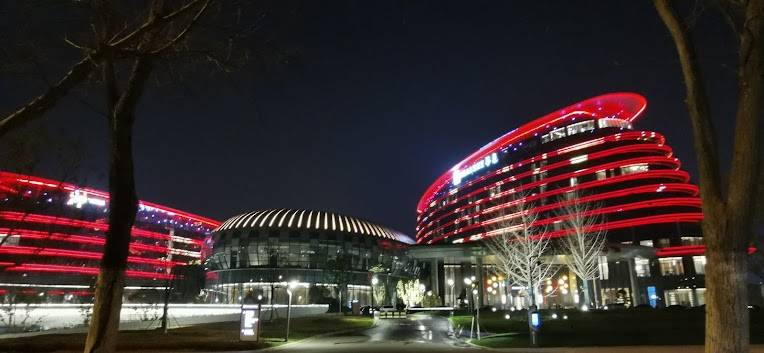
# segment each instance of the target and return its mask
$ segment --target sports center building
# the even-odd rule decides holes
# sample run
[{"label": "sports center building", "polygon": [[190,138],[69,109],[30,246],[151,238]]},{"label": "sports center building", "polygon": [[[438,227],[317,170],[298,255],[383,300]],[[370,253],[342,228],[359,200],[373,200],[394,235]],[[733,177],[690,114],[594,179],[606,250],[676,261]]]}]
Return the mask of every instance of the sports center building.
[{"label": "sports center building", "polygon": [[398,280],[416,278],[420,268],[417,262],[406,255],[409,245],[415,243],[412,238],[404,234],[365,220],[331,212],[291,209],[267,209],[238,215],[226,221],[213,233],[211,254],[207,261],[207,288],[218,303],[239,303],[258,299],[264,303],[284,303],[288,300],[287,285],[292,284],[292,304],[330,303],[335,299],[347,306],[354,302],[379,305],[391,303]]},{"label": "sports center building", "polygon": [[[696,306],[704,303],[704,248],[699,225],[702,215],[698,188],[693,185],[661,133],[636,129],[634,123],[645,111],[646,101],[642,96],[630,93],[614,93],[591,98],[542,116],[503,135],[474,152],[436,179],[421,197],[417,207],[416,245],[410,252],[418,258],[429,262],[430,283],[448,305],[455,304],[463,290],[463,278],[474,276],[486,290],[481,290],[483,304],[521,305],[524,289],[492,284],[498,279],[491,275],[491,257],[480,244],[482,240],[500,231],[500,222],[511,200],[521,195],[537,217],[536,225],[543,226],[553,238],[566,236],[560,211],[566,193],[578,192],[581,201],[598,205],[591,213],[601,219],[595,229],[607,232],[608,252],[600,258],[601,279],[594,290],[604,304],[668,306],[675,305]],[[543,305],[578,305],[580,300],[576,276],[564,268],[547,281],[540,292],[552,294],[543,298]]]},{"label": "sports center building", "polygon": [[[10,295],[27,298],[20,301],[49,302],[55,303],[88,301],[92,296],[108,225],[109,196],[107,192],[49,179],[0,171],[0,297]],[[200,263],[203,256],[203,241],[220,223],[214,220],[153,203],[140,201],[129,250],[125,299],[130,302],[130,295],[141,290],[163,289],[176,272],[172,269]],[[185,277],[184,284],[190,285],[191,275]],[[198,283],[195,295],[204,284]],[[203,283],[203,272],[198,275]]]}]

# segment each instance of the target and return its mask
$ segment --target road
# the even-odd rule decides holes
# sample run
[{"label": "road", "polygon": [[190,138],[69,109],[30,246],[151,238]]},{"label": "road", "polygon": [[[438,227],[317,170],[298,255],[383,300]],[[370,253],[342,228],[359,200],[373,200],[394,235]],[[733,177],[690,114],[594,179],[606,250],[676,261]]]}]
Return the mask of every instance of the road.
[{"label": "road", "polygon": [[435,316],[421,315],[412,315],[405,319],[386,319],[378,320],[375,327],[359,333],[332,335],[312,338],[298,342],[270,349],[267,351],[300,352],[326,352],[337,353],[346,352],[351,353],[392,352],[396,353],[417,352],[457,352],[468,351],[475,352],[480,350],[454,338],[450,323],[447,318]]}]

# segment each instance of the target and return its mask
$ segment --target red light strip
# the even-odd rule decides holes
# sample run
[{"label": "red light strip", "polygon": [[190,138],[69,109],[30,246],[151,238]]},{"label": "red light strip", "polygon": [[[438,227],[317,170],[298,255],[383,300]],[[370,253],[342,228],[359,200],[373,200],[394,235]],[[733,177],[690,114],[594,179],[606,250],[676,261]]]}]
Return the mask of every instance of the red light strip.
[{"label": "red light strip", "polygon": [[[569,179],[574,176],[579,177],[587,174],[586,172],[596,173],[599,170],[614,168],[626,165],[641,163],[646,163],[649,165],[654,165],[665,164],[671,167],[675,167],[675,159],[671,159],[664,157],[641,157],[628,160],[614,162],[582,169],[569,173],[543,179],[532,183],[524,184],[520,187],[507,190],[494,196],[493,198],[506,196],[510,194],[532,189],[543,184]],[[486,190],[497,184],[488,185],[482,189],[474,191],[457,199],[457,201]],[[428,224],[418,230],[417,235],[417,239],[423,231],[432,225],[434,221],[430,221]],[[547,192],[539,194],[539,197],[548,197],[556,190],[551,190]],[[697,194],[697,187],[690,184],[686,184],[692,189],[694,194]],[[483,202],[491,197],[487,197],[475,202],[471,205],[475,205]],[[502,183],[509,182],[506,178]],[[635,174],[641,174],[647,172],[640,172]],[[512,180],[512,177],[507,178]],[[603,181],[608,179],[598,180]]]},{"label": "red light strip", "polygon": [[[595,202],[623,196],[629,196],[635,194],[645,194],[656,193],[656,189],[660,187],[664,187],[663,191],[668,192],[683,192],[693,195],[697,195],[697,187],[690,184],[671,184],[663,183],[658,184],[634,187],[580,198],[580,202]],[[667,198],[650,200],[610,206],[602,209],[611,209],[617,211],[618,209],[627,210],[633,205],[645,202],[650,202],[656,205],[662,203],[662,200],[672,200],[667,202],[662,206],[696,206],[700,209],[701,200],[696,197],[690,197],[688,198]],[[456,219],[444,224],[421,237],[426,238],[439,229],[452,225],[468,221],[470,218],[483,217],[489,214],[517,205],[521,200],[515,201],[485,209],[478,214]],[[443,235],[442,237],[449,236],[479,227],[485,224],[490,224],[499,220],[496,218],[464,227]],[[559,202],[533,208],[532,211],[537,213],[550,211],[561,207],[571,202]],[[545,196],[534,195],[534,196],[526,198],[526,202],[540,198]],[[544,224],[545,220],[541,220],[539,224]],[[691,204],[687,203],[691,200]]]},{"label": "red light strip", "polygon": [[[88,229],[96,231],[108,232],[108,224],[78,220],[61,217],[6,211],[0,212],[0,219],[18,222],[28,222],[42,224],[51,224],[68,226]],[[168,234],[153,232],[137,228],[133,228],[131,234],[134,236],[165,240],[170,240],[173,238]],[[202,240],[180,237],[175,238],[181,238],[188,242],[195,245],[201,246]]]},{"label": "red light strip", "polygon": [[[600,180],[596,180],[582,183],[575,186],[564,187],[551,190],[543,194],[537,194],[526,198],[526,201],[531,201],[542,198],[547,198],[566,193],[575,190],[584,190],[595,187],[635,180],[660,179],[674,180],[685,184],[689,179],[687,172],[679,170],[647,170],[649,171],[616,176]],[[434,221],[438,221],[453,213],[445,213],[433,221],[431,221],[423,228],[419,229],[419,234],[426,229],[431,226]],[[494,206],[489,208],[484,209],[484,213],[492,212],[496,210],[498,206]],[[495,195],[494,198],[509,195],[509,190]],[[484,202],[487,198],[483,198],[474,202],[471,206]],[[480,189],[483,191],[489,190],[490,185]],[[452,212],[458,212],[464,207],[459,207]],[[524,188],[517,188],[514,190],[524,190]]]},{"label": "red light strip", "polygon": [[[659,257],[670,257],[693,256],[699,256],[705,254],[705,245],[687,245],[685,246],[678,246],[661,248],[656,251],[656,255]],[[748,247],[748,254],[750,255],[756,252],[758,250],[754,247]]]},{"label": "red light strip", "polygon": [[615,116],[622,120],[633,121],[645,110],[647,103],[644,97],[633,93],[612,93],[588,99],[538,118],[502,136],[481,148],[464,159],[438,178],[424,193],[417,207],[417,212],[422,212],[430,201],[430,198],[449,182],[453,171],[463,165],[468,165],[489,155],[508,145],[522,141],[526,138],[543,131],[560,122],[582,115],[588,115],[596,119]]},{"label": "red light strip", "polygon": [[[25,255],[50,256],[74,258],[85,259],[100,260],[102,256],[102,253],[93,252],[59,249],[45,248],[22,246],[11,246],[5,245],[0,248],[0,254],[15,255]],[[171,267],[177,265],[183,265],[183,262],[144,258],[132,256],[128,256],[128,262],[139,264],[148,264],[163,267]]]},{"label": "red light strip", "polygon": [[[698,213],[675,213],[671,214],[667,214],[643,217],[624,220],[604,223],[592,227],[590,231],[605,231],[609,230],[665,223],[696,223],[702,221],[702,214]],[[545,237],[556,238],[566,236],[570,230],[559,230],[546,233]],[[455,240],[454,243],[458,242],[461,243],[471,242],[470,237],[476,236],[482,239],[485,237],[487,232],[483,232],[471,236]],[[428,242],[430,245],[432,242]]]},{"label": "red light strip", "polygon": [[[539,161],[546,160],[578,150],[602,144],[606,142],[623,141],[638,141],[646,138],[650,134],[649,138],[658,140],[658,143],[642,143],[631,145],[614,147],[609,149],[592,153],[588,155],[588,160],[592,160],[610,156],[620,153],[647,152],[663,152],[666,157],[671,157],[673,154],[673,149],[663,144],[665,140],[662,135],[655,133],[649,133],[642,131],[633,131],[635,132],[618,133],[598,138],[562,148],[552,152],[541,154],[525,160],[504,166],[475,179],[461,185],[459,189],[466,189],[475,184],[480,183],[494,176],[505,173],[509,173],[514,169]],[[569,166],[570,164],[569,160],[563,160],[556,163],[539,168],[539,171],[547,172],[556,169]],[[515,175],[517,179],[526,176],[534,171],[533,170]],[[437,202],[448,196],[444,195],[431,201]]]},{"label": "red light strip", "polygon": [[[5,182],[15,182],[44,187],[51,189],[64,190],[69,191],[82,190],[102,198],[109,200],[109,193],[102,191],[88,188],[84,188],[71,184],[43,178],[7,172],[0,172],[0,183]],[[170,213],[189,220],[202,223],[214,229],[221,225],[218,221],[196,215],[154,203],[143,201],[138,201],[142,205],[155,208],[166,213]]]},{"label": "red light strip", "polygon": [[[627,160],[612,162],[591,167],[564,174],[546,178],[536,182],[525,184],[514,189],[517,191],[522,190],[528,190],[540,185],[567,179],[573,176],[578,176],[585,175],[581,172],[594,169],[594,174],[598,170],[617,168],[623,166],[651,162],[654,164],[665,164],[678,170],[679,166],[678,160],[667,157],[640,157]],[[480,194],[497,185],[513,182],[533,175],[534,171],[530,170],[516,175],[511,175],[501,180],[472,191],[453,200],[451,204],[458,203],[470,197]],[[545,172],[565,166],[569,166],[570,162],[566,160],[548,166],[543,171]],[[449,213],[445,213],[435,219],[431,220],[428,224],[423,227],[419,225],[418,234],[424,229],[431,226],[433,222],[449,215]],[[606,150],[596,156],[597,159],[616,154]],[[511,171],[511,165],[509,170],[502,168],[489,176],[493,176]],[[623,153],[624,150],[631,152],[642,150],[633,148],[623,149],[619,148],[617,153]],[[500,197],[509,195],[511,190],[508,190],[493,197]],[[431,211],[430,214],[442,211],[442,207]],[[547,193],[555,192],[557,189],[545,192]],[[476,205],[485,200],[485,198],[477,202]],[[583,185],[588,183],[582,183],[579,189],[583,188]],[[645,150],[652,150],[648,146]],[[610,179],[614,179],[618,177],[611,177]],[[549,197],[545,195],[541,197]]]},{"label": "red light strip", "polygon": [[[39,240],[46,240],[61,241],[84,244],[100,245],[104,245],[105,239],[100,236],[88,236],[60,233],[55,233],[23,229],[13,228],[15,229],[0,228],[0,234],[10,234],[10,236],[17,236],[23,238]],[[130,245],[130,250],[155,252],[165,254],[168,252],[168,247],[131,242]],[[178,256],[179,254],[173,254],[174,256]]]},{"label": "red light strip", "polygon": [[[97,276],[99,272],[99,268],[93,267],[84,267],[60,265],[38,264],[22,264],[20,265],[6,268],[5,271],[20,272],[37,272],[60,273],[79,274],[86,275]],[[132,270],[126,270],[125,273],[127,277],[138,278],[163,279],[173,279],[172,275],[161,273],[156,273]]]}]

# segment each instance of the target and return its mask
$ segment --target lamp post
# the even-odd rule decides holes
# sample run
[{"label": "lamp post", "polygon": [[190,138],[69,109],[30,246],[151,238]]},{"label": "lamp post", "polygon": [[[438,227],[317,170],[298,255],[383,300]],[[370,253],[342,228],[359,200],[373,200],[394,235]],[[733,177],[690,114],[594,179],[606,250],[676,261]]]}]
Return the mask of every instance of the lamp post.
[{"label": "lamp post", "polygon": [[288,285],[286,290],[288,295],[287,319],[286,329],[285,342],[289,341],[288,340],[290,328],[291,314],[291,309],[292,297],[293,293],[292,290],[297,286],[297,282],[295,281],[291,281]]},{"label": "lamp post", "polygon": [[451,306],[453,307],[457,306],[455,305],[454,288],[455,282],[452,277],[447,280],[447,283],[450,287],[451,294],[450,297],[451,302]]},{"label": "lamp post", "polygon": [[375,287],[379,282],[378,278],[375,276],[373,276],[371,280],[371,305],[373,309],[375,306],[374,299],[374,295]]}]

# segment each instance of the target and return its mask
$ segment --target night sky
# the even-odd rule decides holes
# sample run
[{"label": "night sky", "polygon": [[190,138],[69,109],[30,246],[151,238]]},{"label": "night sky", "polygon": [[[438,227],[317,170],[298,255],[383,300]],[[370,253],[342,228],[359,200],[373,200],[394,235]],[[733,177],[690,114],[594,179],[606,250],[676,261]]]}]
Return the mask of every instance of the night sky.
[{"label": "night sky", "polygon": [[[689,121],[683,101],[684,88],[673,44],[650,1],[551,2],[525,1],[408,2],[308,1],[302,4],[285,37],[299,48],[298,59],[264,70],[246,70],[173,84],[154,85],[140,105],[135,140],[136,177],[140,198],[222,220],[235,214],[261,208],[305,208],[337,211],[377,222],[413,235],[416,202],[432,181],[471,152],[522,123],[582,99],[609,92],[634,91],[648,98],[648,109],[634,127],[663,133],[689,172],[696,173]],[[77,96],[68,98],[46,117],[43,124],[55,138],[80,145],[81,166],[73,173],[76,180],[100,188],[106,188],[106,128],[104,118],[95,112],[99,100]],[[732,35],[713,9],[706,9],[695,26],[699,53],[712,98],[726,162],[735,96],[736,54]],[[41,79],[22,75],[0,76],[0,113],[7,113],[41,91]],[[48,148],[37,175],[59,178],[55,152]],[[56,61],[65,66],[76,59],[76,54]],[[48,69],[51,78],[60,77],[62,70]]]}]

